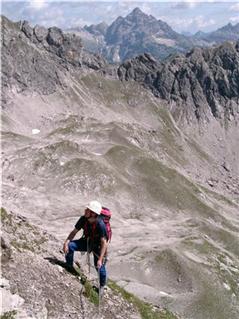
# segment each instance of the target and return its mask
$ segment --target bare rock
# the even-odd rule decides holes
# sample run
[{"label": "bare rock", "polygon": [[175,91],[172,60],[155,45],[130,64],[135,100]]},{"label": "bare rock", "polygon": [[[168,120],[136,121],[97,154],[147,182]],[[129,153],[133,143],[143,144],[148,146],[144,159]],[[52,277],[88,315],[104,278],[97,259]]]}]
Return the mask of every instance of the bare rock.
[{"label": "bare rock", "polygon": [[48,34],[48,30],[45,28],[41,26],[37,25],[36,25],[33,30],[34,30],[34,33],[38,41],[41,42],[46,39]]},{"label": "bare rock", "polygon": [[21,24],[21,29],[28,38],[31,38],[33,35],[33,30],[32,28],[26,20],[24,20]]},{"label": "bare rock", "polygon": [[227,172],[230,172],[230,170],[229,166],[225,161],[222,166]]},{"label": "bare rock", "polygon": [[225,119],[230,121],[238,116],[239,74],[239,53],[236,44],[229,43],[225,43],[217,47],[211,48],[195,48],[185,55],[180,55],[174,56],[163,63],[159,63],[153,60],[150,56],[145,54],[127,61],[118,68],[118,75],[121,80],[133,80],[141,83],[152,90],[155,95],[165,100],[171,104],[175,104],[175,111],[173,110],[175,118],[183,114],[189,121],[196,118],[197,121],[208,121],[212,116],[218,119]]},{"label": "bare rock", "polygon": [[10,260],[11,256],[11,252],[12,254],[11,250],[10,245],[7,241],[7,240],[2,237],[1,238],[1,248],[2,254],[1,258],[2,264],[8,263],[7,262]]},{"label": "bare rock", "polygon": [[214,187],[215,185],[213,181],[212,180],[208,180],[207,182],[209,186]]},{"label": "bare rock", "polygon": [[53,28],[49,28],[49,31],[47,37],[47,42],[51,45],[58,47],[59,47],[63,44],[64,36],[63,38],[63,33],[60,28],[55,27],[51,27]]}]

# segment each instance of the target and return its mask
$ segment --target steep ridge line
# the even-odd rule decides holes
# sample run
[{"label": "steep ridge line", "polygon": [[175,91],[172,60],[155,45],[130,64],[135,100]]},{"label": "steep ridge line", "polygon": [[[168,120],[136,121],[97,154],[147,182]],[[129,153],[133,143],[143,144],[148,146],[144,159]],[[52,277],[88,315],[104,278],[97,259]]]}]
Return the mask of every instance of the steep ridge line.
[{"label": "steep ridge line", "polygon": [[[76,36],[65,34],[57,28],[42,29],[38,26],[31,28],[27,22],[13,23],[2,16],[3,35],[2,66],[3,75],[2,80],[3,93],[9,91],[14,84],[18,87],[18,91],[34,90],[46,95],[52,94],[60,88],[64,90],[68,84],[67,73],[75,77],[88,72],[97,71],[106,76],[128,81],[133,80],[141,83],[152,91],[154,95],[166,101],[175,119],[187,119],[188,123],[197,121],[208,122],[212,117],[220,120],[224,124],[228,123],[233,120],[237,121],[239,110],[239,104],[238,100],[239,94],[239,43],[225,43],[215,48],[196,48],[185,55],[177,55],[171,57],[162,64],[147,53],[127,61],[119,66],[110,66],[100,57],[85,51],[82,47],[80,38]],[[39,29],[45,37],[39,39]],[[26,51],[30,59],[24,58]],[[7,101],[3,94],[3,102]],[[13,55],[18,57],[13,59]]]}]

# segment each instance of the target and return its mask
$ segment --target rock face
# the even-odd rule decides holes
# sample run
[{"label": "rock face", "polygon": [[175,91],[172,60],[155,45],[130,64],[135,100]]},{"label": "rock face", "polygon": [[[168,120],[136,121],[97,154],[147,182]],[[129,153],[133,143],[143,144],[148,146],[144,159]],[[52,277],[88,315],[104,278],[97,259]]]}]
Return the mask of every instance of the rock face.
[{"label": "rock face", "polygon": [[85,26],[84,29],[90,33],[97,36],[97,35],[101,35],[105,36],[107,31],[108,25],[104,22],[102,22],[96,25]]},{"label": "rock face", "polygon": [[[2,302],[1,315],[5,318],[37,318],[62,319],[68,318],[81,319],[83,318],[88,319],[98,317],[98,296],[96,290],[93,289],[92,282],[97,286],[97,276],[91,276],[91,283],[84,273],[84,263],[81,257],[81,267],[75,268],[78,270],[71,273],[64,268],[64,255],[60,253],[59,248],[61,244],[57,239],[31,224],[24,218],[11,212],[10,213],[1,208],[1,213],[3,228],[3,235],[11,244],[12,255],[5,261],[5,254],[6,248],[2,238],[2,247],[4,255],[4,262],[2,266],[1,292],[4,297]],[[177,317],[171,313],[162,309],[152,309],[141,301],[133,296],[128,294],[128,299],[122,295],[123,289],[111,280],[103,296],[100,311],[101,311],[100,318],[105,319],[124,318],[141,319],[141,311],[140,306],[145,307],[150,318],[153,314],[160,317],[164,317],[167,313],[170,318],[177,319]]]},{"label": "rock face", "polygon": [[142,82],[147,87],[151,88],[154,94],[168,101],[171,105],[176,118],[185,114],[189,121],[195,117],[199,120],[209,119],[211,115],[217,118],[225,118],[229,119],[237,117],[239,111],[238,107],[239,87],[239,44],[226,43],[218,47],[202,49],[203,48],[195,48],[186,55],[180,55],[173,57],[166,62],[160,64],[148,55],[137,57],[122,64],[118,69],[118,75],[121,80],[133,80]]},{"label": "rock face", "polygon": [[77,69],[81,72],[93,69],[98,70],[104,67],[105,63],[104,59],[94,54],[86,52],[83,50],[81,39],[77,36],[73,34],[65,34],[60,29],[55,27],[47,29],[36,25],[33,29],[26,21],[15,23],[9,21],[6,17],[2,17],[1,21],[2,27],[2,70],[3,74],[2,81],[3,88],[11,88],[13,84],[17,84],[16,86],[18,91],[23,91],[31,88],[35,91],[45,94],[50,94],[56,91],[58,86],[64,87],[64,76],[71,68],[72,72]]},{"label": "rock face", "polygon": [[[110,62],[121,62],[140,54],[149,53],[158,59],[163,59],[176,52],[184,52],[192,47],[193,42],[191,38],[182,35],[176,32],[166,23],[142,12],[139,8],[135,8],[132,12],[125,17],[120,16],[109,26],[103,23],[97,25],[85,26],[81,32],[83,36],[83,42],[87,49],[100,53]],[[89,36],[84,32],[86,31],[95,37],[89,43]]]},{"label": "rock face", "polygon": [[[115,69],[119,80],[133,80],[141,83],[152,90],[154,94],[170,103],[172,112],[175,118],[185,118],[189,121],[196,120],[208,120],[212,116],[216,118],[230,120],[238,115],[239,77],[239,42],[236,44],[226,43],[218,47],[210,48],[195,48],[190,53],[173,56],[163,63],[158,62],[154,57],[146,53],[125,62]],[[3,37],[2,64],[3,74],[2,78],[3,90],[12,87],[15,83],[18,91],[29,89],[46,94],[50,94],[56,91],[58,87],[64,87],[66,74],[83,73],[92,70],[100,70],[107,73],[106,61],[99,56],[83,50],[81,38],[73,34],[65,34],[59,28],[53,27],[48,29],[38,26],[32,27],[25,21],[15,24],[3,17],[2,22]],[[120,57],[121,45],[114,45],[120,42],[127,47],[126,42],[130,42],[129,29],[136,39],[140,36],[137,27],[147,25],[147,30],[154,32],[161,26],[160,32],[164,35],[169,34],[176,39],[177,35],[166,25],[142,13],[139,9],[135,9],[126,19],[120,18],[108,28],[106,38],[118,51],[113,53]],[[151,22],[146,24],[145,19]]]},{"label": "rock face", "polygon": [[229,23],[221,28],[220,28],[215,31],[208,33],[198,32],[195,36],[195,38],[201,40],[206,41],[206,42],[215,44],[216,43],[218,44],[223,42],[226,41],[237,41],[239,38],[239,23],[235,24],[234,26],[230,23]]},{"label": "rock face", "polygon": [[81,34],[84,45],[88,50],[101,54],[110,62],[122,62],[143,53],[148,53],[160,60],[167,58],[170,54],[179,53],[184,53],[196,46],[206,47],[216,44],[220,44],[225,41],[237,41],[239,38],[239,24],[234,25],[229,24],[213,32],[208,33],[198,32],[193,36],[186,36],[176,32],[166,23],[142,12],[139,8],[135,8],[132,12],[125,17],[120,16],[109,26],[103,22],[97,25],[86,26],[82,29],[78,28],[74,29]]},{"label": "rock face", "polygon": [[34,28],[34,33],[38,41],[41,42],[46,39],[48,34],[48,30],[45,28],[41,26],[36,25]]},{"label": "rock face", "polygon": [[168,24],[142,12],[139,8],[137,8],[124,18],[119,16],[108,28],[105,38],[106,44],[110,47],[115,46],[119,46],[119,56],[121,61],[142,53],[149,53],[157,58],[162,59],[175,52],[184,52],[186,48],[190,48],[190,40],[174,31],[172,29]]}]

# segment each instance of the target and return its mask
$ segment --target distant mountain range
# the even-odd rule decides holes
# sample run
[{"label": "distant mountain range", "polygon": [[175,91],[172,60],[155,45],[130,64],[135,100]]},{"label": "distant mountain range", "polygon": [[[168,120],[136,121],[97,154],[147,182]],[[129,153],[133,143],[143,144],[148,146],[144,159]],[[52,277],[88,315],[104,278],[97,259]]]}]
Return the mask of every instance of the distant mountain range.
[{"label": "distant mountain range", "polygon": [[239,37],[239,23],[234,26],[229,24],[211,33],[198,32],[194,35],[184,35],[176,32],[166,23],[142,12],[139,8],[135,8],[132,12],[125,17],[119,16],[110,26],[103,22],[96,25],[86,26],[81,28],[70,29],[66,31],[77,33],[81,38],[86,49],[92,52],[101,54],[110,62],[122,62],[137,55],[145,53],[149,53],[159,60],[163,60],[172,54],[181,52],[184,53],[195,46],[210,46],[214,44],[219,44],[225,41],[236,41]]},{"label": "distant mountain range", "polygon": [[200,31],[196,33],[193,37],[195,39],[199,40],[203,40],[209,43],[210,44],[219,44],[225,41],[235,41],[239,39],[239,23],[233,26],[231,23],[228,23],[228,24],[217,30],[209,33],[205,33]]},{"label": "distant mountain range", "polygon": [[[145,53],[119,64],[109,65],[102,56],[86,51],[82,45],[82,39],[76,35],[65,33],[60,28],[52,27],[47,29],[37,25],[33,28],[25,21],[13,23],[4,16],[2,26],[4,37],[2,56],[2,66],[3,74],[2,78],[3,90],[12,86],[17,86],[19,91],[23,91],[27,88],[45,95],[51,94],[57,91],[59,87],[64,87],[64,81],[59,74],[81,74],[96,71],[115,80],[137,82],[152,91],[154,95],[169,103],[171,111],[175,118],[183,118],[190,122],[194,120],[208,120],[212,116],[219,119],[225,118],[230,120],[238,116],[239,68],[239,41],[235,43],[228,42],[214,47],[200,48],[194,48],[186,54],[175,54],[163,62],[154,58],[153,54]],[[118,18],[111,26],[101,25],[88,27],[94,33],[105,33],[105,37],[112,46],[120,46],[116,43],[126,43],[125,54],[129,56],[140,50],[137,46],[139,33],[136,29],[129,34],[129,29],[133,30],[134,23],[121,22],[123,18]],[[178,34],[165,24],[149,17],[152,26],[147,26],[148,33],[157,31],[160,24],[162,37],[167,35],[179,42],[185,37]],[[127,21],[134,20],[136,15],[138,15],[137,25],[144,27],[145,15],[134,9]],[[16,48],[11,45],[14,31],[19,37]],[[135,38],[135,44],[131,43],[129,38]],[[19,52],[15,51],[17,46]]]}]

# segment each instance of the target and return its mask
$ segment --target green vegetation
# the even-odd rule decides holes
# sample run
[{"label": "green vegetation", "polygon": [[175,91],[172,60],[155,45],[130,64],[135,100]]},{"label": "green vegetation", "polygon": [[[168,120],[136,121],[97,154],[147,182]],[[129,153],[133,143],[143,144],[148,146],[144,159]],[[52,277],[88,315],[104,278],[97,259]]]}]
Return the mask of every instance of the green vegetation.
[{"label": "green vegetation", "polygon": [[218,201],[220,201],[224,203],[225,205],[225,203],[235,208],[236,208],[238,207],[239,206],[227,197],[222,194],[218,193],[215,191],[213,191],[209,189],[202,185],[200,185],[200,188],[206,193]]},{"label": "green vegetation", "polygon": [[[134,305],[141,315],[142,319],[177,319],[177,317],[166,309],[159,310],[154,308],[151,304],[141,301],[139,298],[128,292],[111,280],[108,280],[108,286],[116,295],[120,294],[126,301]],[[98,305],[99,300],[98,298],[98,294],[80,268],[78,265],[76,269],[77,275],[81,277],[81,282],[85,289],[84,294],[93,304]]]},{"label": "green vegetation", "polygon": [[196,152],[198,158],[200,158],[208,162],[213,160],[212,159],[203,149],[202,151],[202,149],[196,141],[194,141],[191,137],[191,141],[188,137],[187,142],[192,150]]},{"label": "green vegetation", "polygon": [[160,136],[159,137],[161,144],[161,145],[168,156],[175,162],[175,161],[179,164],[183,166],[187,163],[187,161],[184,155],[183,148],[178,142],[180,135],[179,131],[177,130],[168,110],[165,109],[167,108],[160,107],[162,108],[158,108],[159,120],[160,118],[163,122],[163,126],[160,132]]},{"label": "green vegetation", "polygon": [[43,237],[43,236],[38,239],[30,240],[28,240],[26,236],[21,236],[21,239],[20,236],[18,240],[13,240],[11,241],[11,245],[15,248],[20,252],[23,250],[28,250],[32,252],[34,252],[39,249],[41,245],[47,241],[47,239]]},{"label": "green vegetation", "polygon": [[93,304],[98,305],[99,301],[98,294],[96,291],[97,290],[94,290],[92,286],[88,280],[86,280],[84,284],[85,290],[84,295],[85,293],[85,295]]},{"label": "green vegetation", "polygon": [[98,305],[99,301],[98,294],[91,284],[87,278],[83,273],[80,267],[78,265],[76,271],[77,272],[81,279],[81,282],[85,289],[84,293],[85,297],[87,297],[92,304]]},{"label": "green vegetation", "polygon": [[210,242],[205,239],[201,239],[201,242],[197,242],[197,239],[199,238],[185,238],[182,242],[186,247],[191,248],[194,250],[196,250],[196,254],[198,254],[199,251],[199,253],[207,256],[211,254],[213,254],[218,251],[217,250]]},{"label": "green vegetation", "polygon": [[206,204],[199,196],[201,192],[198,186],[182,175],[177,170],[170,168],[158,161],[148,158],[142,158],[135,161],[133,169],[138,173],[141,184],[154,201],[164,203],[169,207],[182,210],[189,210],[195,212],[195,214],[200,213],[201,216],[209,217],[222,220],[218,212]]},{"label": "green vegetation", "polygon": [[237,281],[238,281],[238,277],[239,267],[234,264],[229,265],[227,261],[227,257],[229,257],[224,253],[220,253],[222,254],[218,255],[214,265],[217,271],[217,273],[222,282],[227,283],[230,288],[231,293],[233,293],[237,296],[239,296],[239,289]]},{"label": "green vegetation", "polygon": [[15,310],[11,310],[13,311],[4,312],[0,317],[0,319],[14,319],[17,313],[17,311]]},{"label": "green vegetation", "polygon": [[[81,81],[88,87],[90,87],[91,93],[95,95],[95,99],[100,100],[107,106],[117,105],[121,104],[126,105],[133,107],[138,104],[140,87],[138,83],[132,82],[130,84],[126,84],[117,80],[110,79],[110,80],[98,75],[93,74],[89,74],[81,78]],[[82,91],[79,91],[79,94],[82,94]],[[76,91],[79,89],[75,87]]]},{"label": "green vegetation", "polygon": [[140,314],[142,319],[177,319],[177,317],[173,314],[167,310],[163,309],[162,310],[154,309],[153,305],[152,305],[148,303],[144,302],[118,285],[113,281],[112,280],[108,280],[108,285],[116,294],[120,294],[124,299],[130,303],[131,303],[136,307]]},{"label": "green vegetation", "polygon": [[5,208],[1,207],[1,221],[2,223],[9,219],[10,216],[7,212]]},{"label": "green vegetation", "polygon": [[207,235],[212,239],[219,244],[219,243],[228,251],[235,254],[237,256],[239,256],[239,252],[238,239],[237,233],[234,233],[223,228],[218,226],[219,227],[213,227],[210,225],[205,225],[201,227],[202,232]]},{"label": "green vegetation", "polygon": [[[197,312],[202,314],[202,319],[204,313],[205,319],[210,312],[212,318],[222,319],[229,318],[236,318],[230,314],[232,314],[230,307],[231,297],[231,293],[227,294],[221,289],[219,287],[216,283],[216,278],[211,278],[211,283],[207,280],[202,280],[203,287],[200,293],[196,297],[194,305],[192,306]],[[214,282],[213,284],[213,279],[215,279]]]},{"label": "green vegetation", "polygon": [[12,215],[7,212],[5,208],[1,207],[1,222],[2,224],[12,228],[12,232],[15,232],[17,229],[17,227],[13,220]]},{"label": "green vegetation", "polygon": [[[40,249],[42,244],[43,244],[48,241],[47,237],[43,236],[37,229],[37,228],[28,223],[26,220],[22,221],[23,220],[17,220],[14,215],[10,214],[3,208],[1,208],[1,220],[2,224],[6,227],[7,232],[8,232],[15,235],[14,239],[11,240],[11,245],[20,252],[22,252],[22,250],[28,250],[34,252]],[[23,229],[26,228],[28,229]]]}]

